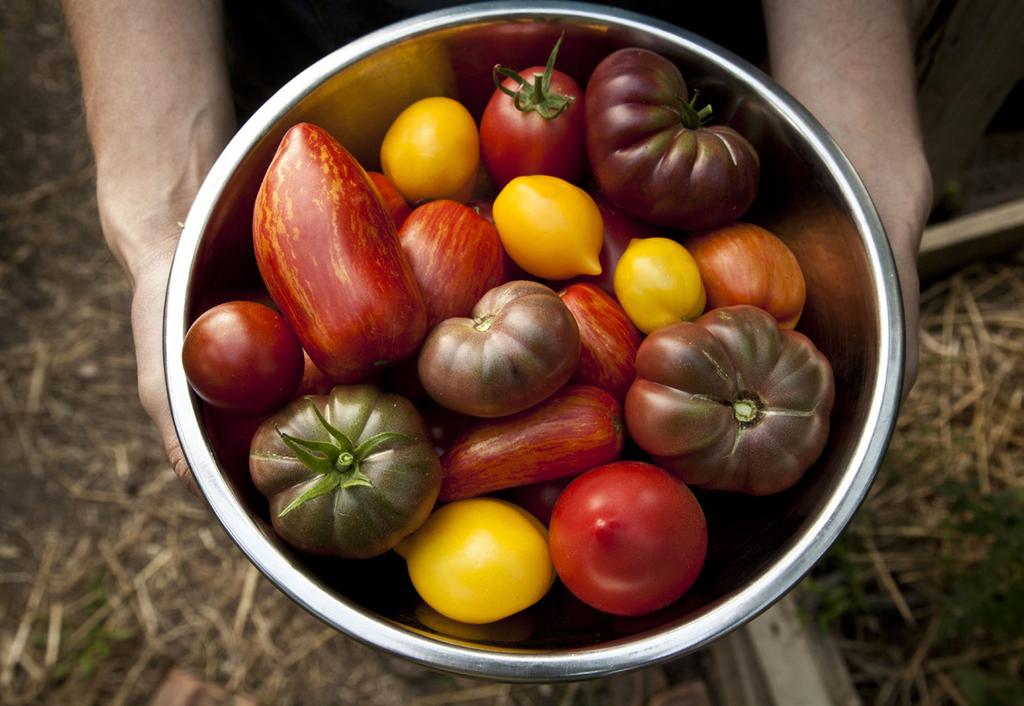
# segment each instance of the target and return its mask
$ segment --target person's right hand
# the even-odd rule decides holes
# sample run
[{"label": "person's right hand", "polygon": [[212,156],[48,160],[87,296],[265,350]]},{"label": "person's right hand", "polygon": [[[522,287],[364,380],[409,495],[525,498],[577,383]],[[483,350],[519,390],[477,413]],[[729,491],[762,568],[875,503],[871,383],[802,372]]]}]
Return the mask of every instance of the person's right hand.
[{"label": "person's right hand", "polygon": [[198,492],[174,432],[166,391],[162,348],[165,290],[172,257],[189,207],[210,167],[236,128],[224,54],[223,24],[220,4],[203,0],[62,0],[80,66],[88,130],[96,162],[98,208],[106,242],[129,275],[133,291],[131,317],[138,369],[139,395],[144,408],[155,423],[175,472],[193,493]]}]

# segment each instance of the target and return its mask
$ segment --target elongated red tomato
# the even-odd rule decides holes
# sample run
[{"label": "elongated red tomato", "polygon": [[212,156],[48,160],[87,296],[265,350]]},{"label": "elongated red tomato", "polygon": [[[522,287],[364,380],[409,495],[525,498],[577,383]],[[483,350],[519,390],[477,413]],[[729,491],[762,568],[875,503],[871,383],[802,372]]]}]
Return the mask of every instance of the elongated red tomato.
[{"label": "elongated red tomato", "polygon": [[576,475],[588,469],[616,459],[623,448],[623,431],[620,406],[611,395],[593,386],[569,385],[540,404],[517,414],[476,424],[452,443],[441,460],[445,473],[439,499],[445,501],[471,497],[507,488]]},{"label": "elongated red tomato", "polygon": [[253,238],[258,268],[276,305],[291,324],[314,364],[337,382],[355,382],[366,378],[374,369],[403,360],[415,351],[426,331],[426,312],[423,297],[400,247],[394,224],[378,193],[356,160],[329,133],[314,125],[303,123],[293,126],[284,136],[257,195],[253,221]]}]

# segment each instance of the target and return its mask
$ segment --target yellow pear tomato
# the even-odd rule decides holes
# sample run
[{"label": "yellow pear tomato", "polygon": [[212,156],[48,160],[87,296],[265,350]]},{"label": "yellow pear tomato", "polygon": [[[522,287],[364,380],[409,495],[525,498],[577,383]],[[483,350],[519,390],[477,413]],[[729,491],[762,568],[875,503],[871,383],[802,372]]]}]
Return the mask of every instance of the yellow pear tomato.
[{"label": "yellow pear tomato", "polygon": [[479,165],[479,139],[476,123],[466,108],[451,98],[437,96],[418,100],[400,113],[385,134],[380,153],[382,169],[406,200],[413,203],[426,199],[450,199],[462,202],[469,200],[476,182]]},{"label": "yellow pear tomato", "polygon": [[596,275],[602,272],[599,256],[603,241],[603,219],[595,202],[584,190],[560,178],[543,175],[516,177],[502,189],[493,203],[493,217],[505,250],[515,263],[528,273],[544,279],[565,279],[580,275]]},{"label": "yellow pear tomato", "polygon": [[479,624],[497,621],[519,612],[540,600],[552,585],[555,575],[548,546],[547,532],[543,525],[526,511],[510,503],[492,498],[475,498],[449,503],[435,510],[421,527],[403,541],[395,550],[405,558],[412,583],[423,600],[440,614],[462,623]]},{"label": "yellow pear tomato", "polygon": [[646,334],[676,321],[697,319],[703,311],[706,303],[706,294],[696,262],[690,253],[676,241],[667,238],[654,237],[632,240],[620,258],[614,273],[614,288],[617,299],[635,325]]}]

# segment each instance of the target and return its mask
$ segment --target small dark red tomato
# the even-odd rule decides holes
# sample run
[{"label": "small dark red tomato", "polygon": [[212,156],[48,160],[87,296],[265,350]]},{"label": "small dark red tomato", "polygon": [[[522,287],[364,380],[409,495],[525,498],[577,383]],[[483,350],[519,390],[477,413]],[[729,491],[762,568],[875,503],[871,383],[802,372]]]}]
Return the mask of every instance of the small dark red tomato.
[{"label": "small dark red tomato", "polygon": [[253,416],[275,411],[293,396],[302,377],[304,365],[301,345],[285,319],[267,306],[247,301],[231,301],[214,307],[205,312],[192,324],[186,335],[182,353],[185,372],[191,386],[200,397],[211,405]]},{"label": "small dark red tomato", "polygon": [[302,352],[303,357],[304,367],[300,382],[293,396],[297,397],[314,394],[327,394],[335,386],[335,382],[321,370],[316,365],[305,351]]},{"label": "small dark red tomato", "polygon": [[543,174],[577,182],[583,173],[585,162],[583,91],[573,78],[552,68],[562,39],[558,39],[546,66],[534,66],[517,73],[504,67],[495,67],[494,76],[497,87],[483,112],[480,125],[481,158],[497,189],[501,188],[516,177]]},{"label": "small dark red tomato", "polygon": [[508,500],[528,511],[546,526],[550,524],[553,508],[561,494],[572,478],[559,478],[557,479],[515,487],[509,490],[506,496]]},{"label": "small dark red tomato", "polygon": [[703,511],[691,491],[674,476],[652,464],[624,461],[597,467],[585,473],[569,484],[555,504],[550,524],[550,542],[552,559],[559,577],[571,592],[590,606],[611,614],[627,616],[643,615],[667,606],[679,598],[693,585],[703,566],[707,549],[707,528]]}]

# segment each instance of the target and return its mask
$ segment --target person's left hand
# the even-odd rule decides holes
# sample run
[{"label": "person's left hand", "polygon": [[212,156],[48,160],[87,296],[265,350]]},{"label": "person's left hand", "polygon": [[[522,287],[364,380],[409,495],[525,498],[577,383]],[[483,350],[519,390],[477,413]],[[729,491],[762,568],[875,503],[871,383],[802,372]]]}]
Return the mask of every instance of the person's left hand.
[{"label": "person's left hand", "polygon": [[919,294],[917,259],[921,238],[932,201],[932,184],[919,126],[911,45],[909,4],[887,0],[863,0],[854,4],[838,0],[764,0],[773,77],[809,109],[841,147],[861,177],[875,205],[890,242],[902,290],[906,343],[904,399],[916,380],[918,356]]}]

